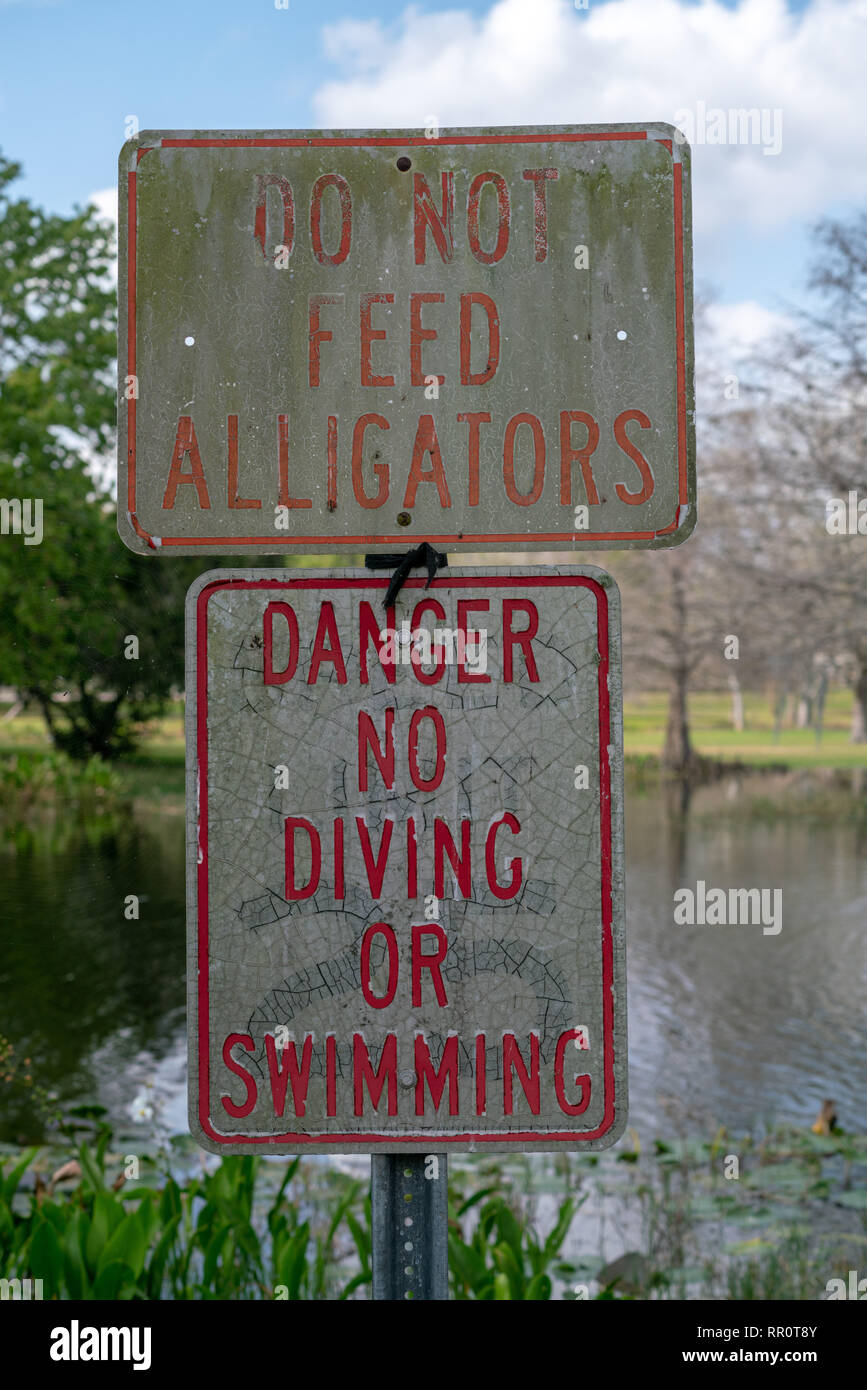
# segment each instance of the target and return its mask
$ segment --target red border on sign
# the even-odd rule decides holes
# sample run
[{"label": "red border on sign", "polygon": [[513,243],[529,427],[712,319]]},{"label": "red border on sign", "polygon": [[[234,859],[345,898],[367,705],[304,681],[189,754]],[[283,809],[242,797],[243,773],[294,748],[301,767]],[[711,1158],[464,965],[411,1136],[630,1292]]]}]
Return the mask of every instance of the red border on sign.
[{"label": "red border on sign", "polygon": [[[236,148],[378,147],[556,143],[611,140],[648,140],[647,131],[573,132],[440,137],[432,140],[422,137],[320,138],[213,138],[164,139],[160,147],[177,149]],[[673,521],[656,531],[580,532],[580,541],[629,540],[652,540],[678,529],[681,507],[688,503],[684,239],[683,231],[682,163],[678,160],[673,163],[673,214],[674,222],[678,503]],[[303,549],[312,545],[358,548],[376,544],[406,544],[410,538],[405,533],[392,535],[318,536],[254,536],[160,537],[160,547],[184,546],[227,547],[265,546],[274,553],[287,546]],[[135,375],[137,332],[137,172],[128,172],[127,289],[127,375]],[[509,542],[513,541],[570,543],[576,532],[532,533],[517,531],[506,533],[426,533],[424,539],[436,544]],[[136,516],[136,402],[127,400],[127,509],[133,529],[153,549],[158,548],[151,534],[144,529]],[[672,140],[656,139],[673,157]],[[137,150],[137,164],[145,153],[158,147],[150,146]]]},{"label": "red border on sign", "polygon": [[[221,1134],[212,1127],[210,1115],[209,888],[208,847],[208,758],[207,607],[214,594],[234,589],[385,590],[389,578],[265,580],[220,580],[204,586],[196,602],[196,743],[198,790],[197,825],[197,979],[198,1117],[204,1133],[217,1143],[239,1145],[291,1144],[300,1146],[418,1144],[459,1145],[493,1143],[524,1144],[528,1143],[590,1141],[606,1135],[615,1120],[614,1025],[614,952],[612,918],[612,823],[611,804],[608,598],[604,587],[588,576],[455,576],[433,580],[429,588],[585,587],[595,595],[597,609],[598,667],[598,711],[601,884],[603,1059],[604,1112],[602,1122],[595,1130],[464,1132],[382,1133],[324,1133],[317,1135],[293,1132],[274,1135]],[[407,578],[403,587],[419,589],[426,586],[422,578]]]}]

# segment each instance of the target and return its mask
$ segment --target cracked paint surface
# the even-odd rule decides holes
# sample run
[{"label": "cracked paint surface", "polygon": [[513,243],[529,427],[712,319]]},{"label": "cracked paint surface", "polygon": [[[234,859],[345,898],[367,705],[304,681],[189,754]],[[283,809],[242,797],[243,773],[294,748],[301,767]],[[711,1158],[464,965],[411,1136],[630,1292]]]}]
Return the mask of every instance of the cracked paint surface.
[{"label": "cracked paint surface", "polygon": [[[425,595],[422,579],[410,579],[396,600],[398,625],[425,596],[441,603],[447,617],[423,619],[428,627],[456,628],[458,600],[489,601],[489,612],[470,611],[468,625],[488,630],[487,684],[464,684],[454,663],[436,684],[421,683],[410,666],[398,662],[393,685],[369,645],[369,684],[360,683],[359,609],[368,602],[385,629],[384,592],[388,580],[365,571],[215,571],[195,581],[187,605],[191,1129],[201,1144],[225,1152],[355,1151],[427,1147],[552,1149],[605,1147],[622,1131],[626,1115],[626,1067],[619,596],[611,578],[593,567],[457,571],[437,578]],[[376,923],[389,923],[397,943],[399,965],[393,1003],[374,1008],[362,991],[362,940]],[[445,761],[439,786],[423,791],[409,775],[408,738],[412,714],[436,709],[445,731]],[[290,604],[298,622],[298,668],[284,684],[265,684],[264,611],[274,601]],[[286,818],[314,825],[322,843],[318,887],[309,898],[289,897],[286,866]],[[434,920],[448,943],[440,971],[446,1002],[440,1004],[430,970],[420,970],[420,998],[412,999],[411,928]],[[435,891],[433,823],[439,819],[461,849],[461,823],[469,820],[470,882],[466,895],[447,855],[434,919],[424,911]],[[504,679],[504,600],[530,602],[539,616],[532,647],[538,679],[533,681],[523,649],[513,644],[512,681]],[[394,784],[391,788],[367,749],[368,790],[359,790],[359,713],[368,715],[383,742],[387,709],[394,709]],[[388,1077],[377,1106],[362,1087],[362,1113],[356,1113],[356,1035],[374,1067],[387,1068],[386,1041],[395,1038],[395,1113],[389,1114]],[[302,1116],[291,1084],[277,1115],[268,1036],[279,1067],[287,1039],[299,1064],[308,1041]],[[415,1039],[422,1036],[434,1069],[455,1062],[438,1106],[423,1087],[424,1113],[419,1115]],[[322,602],[332,604],[347,680],[335,661],[322,661],[309,684]],[[374,999],[387,996],[391,969],[385,937],[375,933],[370,942],[369,989]],[[294,885],[307,885],[314,867],[308,834],[295,837]],[[430,782],[437,766],[429,720],[418,742],[418,772]],[[356,821],[364,823],[373,858],[387,853],[380,887],[366,868]],[[492,867],[486,860],[487,835],[507,812],[521,830],[495,835]],[[521,860],[520,888],[506,901],[492,890],[489,866],[501,888]],[[289,630],[272,644],[271,667],[278,672],[288,663]],[[511,1034],[530,1082],[528,1094],[502,1042]],[[340,887],[333,848],[335,818],[345,824]],[[416,822],[417,868],[411,883],[405,828]],[[228,1068],[222,1047],[232,1035],[249,1040],[229,1052],[250,1080]],[[559,1102],[590,1095],[581,1115],[569,1114]],[[245,1115],[229,1114],[225,1101],[241,1109],[254,1087],[255,1103]],[[533,1050],[538,1047],[538,1096],[533,1092]],[[507,1114],[503,1095],[508,1071],[513,1098]],[[586,786],[575,787],[579,767],[587,767]],[[479,1071],[486,1089],[480,1112]],[[457,1057],[445,1052],[456,1036]]]}]

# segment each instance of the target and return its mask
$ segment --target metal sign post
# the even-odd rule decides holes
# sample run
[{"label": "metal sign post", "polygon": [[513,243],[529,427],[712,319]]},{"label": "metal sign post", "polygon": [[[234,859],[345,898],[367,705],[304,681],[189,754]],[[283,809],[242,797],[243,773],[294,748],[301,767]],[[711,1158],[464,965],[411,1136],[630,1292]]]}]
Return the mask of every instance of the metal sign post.
[{"label": "metal sign post", "polygon": [[219,1153],[372,1153],[375,1298],[444,1299],[447,1273],[447,1152],[604,1149],[621,1133],[627,1117],[619,602],[612,579],[593,567],[438,570],[431,579],[409,574],[387,608],[391,580],[369,571],[218,570],[197,579],[187,602],[190,907],[190,1126],[200,1145]]},{"label": "metal sign post", "polygon": [[373,1154],[371,1160],[373,1296],[375,1300],[410,1300],[443,1301],[448,1299],[447,1208],[447,1154],[425,1155]]}]

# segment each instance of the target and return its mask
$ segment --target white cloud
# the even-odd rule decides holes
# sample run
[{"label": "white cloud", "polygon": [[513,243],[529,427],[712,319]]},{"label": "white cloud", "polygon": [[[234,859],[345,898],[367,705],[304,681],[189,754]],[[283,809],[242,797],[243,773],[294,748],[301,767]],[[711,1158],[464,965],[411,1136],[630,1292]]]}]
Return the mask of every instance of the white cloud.
[{"label": "white cloud", "polygon": [[117,229],[118,219],[118,194],[116,185],[91,193],[85,200],[85,205],[94,204],[97,209],[100,218],[109,222]]},{"label": "white cloud", "polygon": [[752,299],[728,304],[714,303],[708,305],[705,314],[705,325],[710,342],[716,346],[717,351],[724,351],[731,361],[750,357],[755,351],[795,326],[787,315],[769,309]]},{"label": "white cloud", "polygon": [[85,200],[85,205],[94,205],[101,220],[111,223],[115,233],[114,253],[107,276],[107,284],[116,286],[118,278],[117,241],[118,219],[118,194],[116,186],[92,192]]},{"label": "white cloud", "polygon": [[378,20],[357,21],[346,19],[335,25],[327,26],[323,32],[323,44],[326,57],[332,62],[356,71],[375,68],[380,54],[381,44],[381,26]]},{"label": "white cloud", "polygon": [[568,0],[498,0],[480,17],[458,9],[426,15],[410,7],[393,23],[340,21],[324,29],[327,56],[342,65],[345,74],[322,85],[315,97],[316,116],[325,127],[407,126],[422,129],[432,113],[442,126],[674,120],[677,112],[688,109],[704,135],[711,129],[697,118],[701,109],[763,109],[781,112],[782,151],[764,156],[761,144],[694,144],[694,203],[697,234],[715,236],[735,224],[762,230],[817,216],[830,204],[867,197],[867,121],[864,117],[864,54],[867,49],[867,0],[815,0],[802,14],[791,14],[783,0],[744,0],[733,10],[716,0],[684,5],[675,0],[613,0],[578,11]]},{"label": "white cloud", "polygon": [[707,304],[696,317],[696,396],[698,429],[703,440],[705,431],[716,429],[721,409],[739,409],[741,389],[762,384],[778,390],[789,389],[791,384],[776,364],[784,364],[788,359],[787,341],[796,328],[795,320],[785,313],[773,311],[753,299],[735,302]]}]

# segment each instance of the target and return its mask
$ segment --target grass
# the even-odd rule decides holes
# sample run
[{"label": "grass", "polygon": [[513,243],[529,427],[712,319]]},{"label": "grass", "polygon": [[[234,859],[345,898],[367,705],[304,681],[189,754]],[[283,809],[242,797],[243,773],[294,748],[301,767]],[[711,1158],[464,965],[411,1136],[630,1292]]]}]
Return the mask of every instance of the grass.
[{"label": "grass", "polygon": [[[759,1139],[719,1132],[711,1139],[668,1140],[643,1149],[637,1141],[604,1154],[457,1159],[449,1170],[449,1295],[456,1300],[543,1301],[550,1299],[673,1299],[822,1300],[832,1279],[858,1267],[867,1238],[867,1138],[783,1128]],[[56,1147],[0,1151],[0,1279],[43,1279],[43,1297],[123,1300],[176,1299],[338,1300],[371,1296],[371,1210],[367,1179],[309,1159],[203,1158],[187,1136],[177,1136],[150,1153],[128,1154],[129,1141],[115,1142],[99,1106],[83,1106],[65,1116]],[[593,1209],[582,1230],[576,1219],[586,1203]],[[606,1258],[625,1243],[628,1227],[632,1248]],[[732,1148],[740,1166],[731,1172]]]},{"label": "grass", "polygon": [[163,811],[181,810],[178,800],[184,796],[186,750],[183,709],[179,709],[155,722],[135,755],[124,760],[121,770],[130,795],[136,800]]},{"label": "grass", "polygon": [[[867,745],[849,742],[853,695],[846,689],[836,689],[829,692],[821,741],[812,732],[785,725],[775,740],[771,702],[765,695],[748,693],[744,696],[746,730],[737,733],[731,726],[731,701],[726,694],[699,691],[690,698],[691,731],[696,751],[707,758],[758,767],[852,769],[867,766]],[[180,700],[161,718],[146,726],[138,752],[116,765],[124,795],[152,810],[169,813],[183,810],[185,753],[184,710]],[[624,742],[626,758],[636,761],[659,756],[662,751],[668,702],[665,693],[651,692],[627,697],[624,710]],[[28,750],[36,754],[50,752],[50,742],[40,716],[27,713],[0,724],[0,760]]]},{"label": "grass", "polygon": [[[852,712],[852,692],[845,689],[835,689],[828,694],[821,740],[810,730],[784,725],[777,740],[774,736],[774,717],[770,700],[762,694],[747,692],[744,697],[746,727],[743,732],[734,731],[731,720],[731,700],[726,694],[699,692],[690,697],[689,708],[692,738],[696,751],[705,757],[760,766],[853,768],[867,766],[867,744],[854,744],[849,741]],[[624,702],[624,744],[627,757],[658,755],[662,752],[667,711],[666,694],[653,692],[629,697]]]},{"label": "grass", "polygon": [[[185,746],[183,705],[178,701],[165,716],[146,727],[138,752],[116,763],[115,769],[125,796],[152,809],[167,812],[182,810],[185,780]],[[52,748],[43,720],[38,715],[27,713],[0,724],[0,763],[6,762],[23,752],[48,755]]]}]

